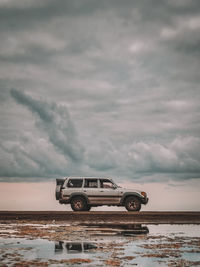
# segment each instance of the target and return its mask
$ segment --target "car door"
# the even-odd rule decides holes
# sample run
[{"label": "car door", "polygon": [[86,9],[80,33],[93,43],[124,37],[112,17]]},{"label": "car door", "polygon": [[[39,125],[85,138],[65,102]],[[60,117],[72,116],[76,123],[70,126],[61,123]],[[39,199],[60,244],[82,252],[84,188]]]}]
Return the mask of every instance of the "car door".
[{"label": "car door", "polygon": [[84,181],[83,187],[83,191],[87,196],[90,204],[98,204],[99,202],[98,198],[99,192],[99,180],[96,178],[85,178]]},{"label": "car door", "polygon": [[104,205],[116,205],[120,203],[120,195],[119,191],[116,187],[111,180],[107,179],[99,179],[99,186],[100,184],[99,193],[99,198]]}]

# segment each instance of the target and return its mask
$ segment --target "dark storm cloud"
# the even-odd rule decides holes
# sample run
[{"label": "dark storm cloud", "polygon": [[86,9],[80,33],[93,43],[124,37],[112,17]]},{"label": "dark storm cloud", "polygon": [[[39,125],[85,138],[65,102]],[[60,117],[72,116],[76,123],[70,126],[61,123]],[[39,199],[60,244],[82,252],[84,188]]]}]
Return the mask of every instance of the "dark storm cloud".
[{"label": "dark storm cloud", "polygon": [[1,7],[0,8],[0,28],[6,28],[10,30],[17,30],[28,27],[32,26],[36,26],[37,24],[55,17],[64,16],[71,16],[86,15],[90,14],[99,9],[99,7],[104,6],[100,1],[90,1],[86,0],[82,1],[77,0],[73,1],[62,1],[56,2],[52,0],[45,1],[41,1],[41,3],[34,3],[34,1],[30,1],[28,5],[27,3],[21,1],[13,7],[8,3]]},{"label": "dark storm cloud", "polygon": [[[1,131],[0,135],[1,151],[1,177],[19,177],[49,177],[71,175],[119,176],[140,181],[150,181],[170,179],[176,180],[195,178],[199,178],[200,168],[200,124],[199,75],[200,63],[199,59],[200,3],[196,0],[158,1],[108,0],[43,1],[37,2],[33,0],[8,0],[0,3],[0,88],[3,101],[0,107],[1,117]],[[10,88],[21,88],[11,90],[10,98]]]},{"label": "dark storm cloud", "polygon": [[19,103],[25,106],[36,115],[40,119],[37,123],[37,127],[38,126],[43,129],[48,136],[51,143],[57,148],[66,156],[73,160],[79,162],[82,160],[84,151],[82,146],[79,143],[76,131],[72,122],[70,116],[66,107],[58,106],[54,103],[50,104],[39,100],[35,100],[31,97],[15,89],[12,89],[11,92],[12,97]]},{"label": "dark storm cloud", "polygon": [[61,152],[60,155],[53,145],[49,142],[47,137],[42,138],[41,135],[34,134],[30,133],[26,133],[19,137],[18,141],[7,141],[0,145],[1,162],[0,160],[1,177],[0,180],[3,181],[20,181],[43,180],[47,178],[56,177],[74,174],[73,169],[73,163],[65,158]]},{"label": "dark storm cloud", "polygon": [[200,147],[200,139],[192,137],[178,137],[168,144],[163,144],[156,142],[147,142],[143,141],[133,142],[129,145],[118,146],[113,144],[109,141],[103,140],[91,139],[83,154],[83,149],[84,145],[80,142],[77,136],[76,130],[66,107],[57,106],[55,103],[49,103],[34,98],[13,88],[10,93],[16,102],[24,106],[37,116],[36,126],[40,130],[36,136],[31,133],[24,134],[16,141],[7,141],[1,144],[0,148],[2,160],[1,161],[1,180],[7,177],[19,179],[37,177],[40,179],[58,176],[75,175],[79,172],[84,175],[98,175],[105,176],[104,174],[112,176],[121,176],[132,179],[143,181],[143,179],[153,181],[158,173],[161,179],[168,179],[169,175],[173,180],[199,178],[200,172],[200,157],[199,153]]}]

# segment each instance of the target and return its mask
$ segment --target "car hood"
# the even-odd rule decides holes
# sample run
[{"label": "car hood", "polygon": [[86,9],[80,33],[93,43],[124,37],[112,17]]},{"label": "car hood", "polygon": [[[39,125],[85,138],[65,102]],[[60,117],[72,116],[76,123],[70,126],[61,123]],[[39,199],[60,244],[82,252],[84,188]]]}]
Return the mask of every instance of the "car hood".
[{"label": "car hood", "polygon": [[119,191],[123,191],[124,193],[127,192],[135,192],[141,195],[141,193],[142,191],[135,189],[131,188],[133,189],[127,188],[118,188]]}]

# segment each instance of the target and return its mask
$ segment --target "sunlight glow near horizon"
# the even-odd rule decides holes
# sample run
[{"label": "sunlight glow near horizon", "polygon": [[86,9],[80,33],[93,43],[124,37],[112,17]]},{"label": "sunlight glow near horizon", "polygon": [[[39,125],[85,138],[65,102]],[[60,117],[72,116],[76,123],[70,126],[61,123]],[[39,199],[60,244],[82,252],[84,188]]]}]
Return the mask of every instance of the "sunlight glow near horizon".
[{"label": "sunlight glow near horizon", "polygon": [[[127,182],[119,184],[124,187],[137,189],[147,191],[149,198],[149,202],[146,206],[142,204],[142,211],[196,211],[200,210],[199,188],[200,184],[199,180],[194,180],[185,184],[175,183],[172,185],[165,183],[150,183],[138,184]],[[44,210],[56,210],[60,211],[71,210],[70,205],[62,205],[58,203],[55,199],[55,182],[42,182],[38,183],[0,183],[0,210]],[[95,208],[91,210],[124,210],[125,212],[125,208],[121,207],[111,207],[104,206]]]}]

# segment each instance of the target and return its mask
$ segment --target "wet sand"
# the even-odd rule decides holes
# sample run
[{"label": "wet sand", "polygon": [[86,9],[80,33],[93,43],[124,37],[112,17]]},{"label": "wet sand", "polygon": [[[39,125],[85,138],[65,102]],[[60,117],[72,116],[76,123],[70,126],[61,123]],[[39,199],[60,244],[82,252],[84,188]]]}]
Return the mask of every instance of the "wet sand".
[{"label": "wet sand", "polygon": [[76,223],[71,224],[64,221],[55,222],[39,221],[41,222],[21,221],[8,221],[0,222],[0,257],[1,261],[0,266],[5,267],[18,267],[22,266],[26,267],[33,266],[88,266],[120,266],[124,267],[135,266],[147,266],[151,267],[158,266],[174,266],[178,267],[182,266],[187,267],[196,266],[200,266],[200,236],[199,225],[173,225],[165,224],[159,225],[151,224],[147,225],[135,224],[129,225],[125,224],[109,227],[109,225],[103,225],[103,228],[98,225],[87,226]]},{"label": "wet sand", "polygon": [[131,223],[136,223],[167,224],[180,224],[184,223],[191,224],[200,224],[200,212],[163,212],[165,211],[156,212],[152,211],[148,212],[136,212],[106,211],[108,212],[100,211],[81,212],[65,211],[4,211],[0,211],[0,220],[14,220],[21,221],[19,220],[38,221],[50,221],[54,220],[57,221],[76,222],[89,223],[87,222],[110,223],[124,223],[122,222]]}]

